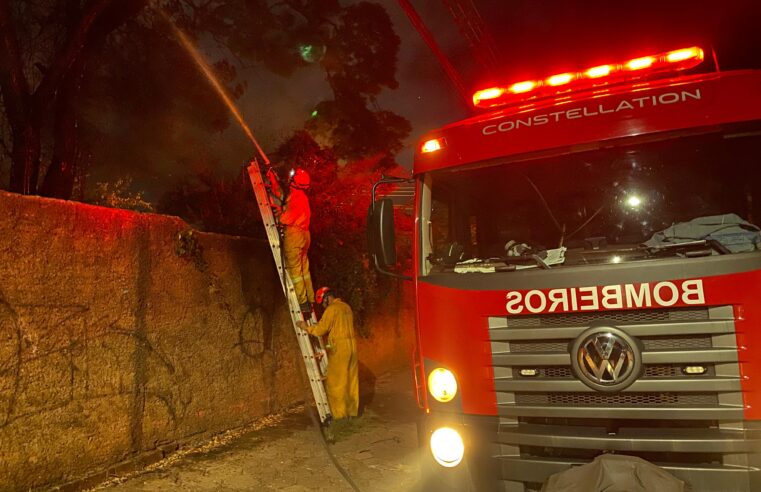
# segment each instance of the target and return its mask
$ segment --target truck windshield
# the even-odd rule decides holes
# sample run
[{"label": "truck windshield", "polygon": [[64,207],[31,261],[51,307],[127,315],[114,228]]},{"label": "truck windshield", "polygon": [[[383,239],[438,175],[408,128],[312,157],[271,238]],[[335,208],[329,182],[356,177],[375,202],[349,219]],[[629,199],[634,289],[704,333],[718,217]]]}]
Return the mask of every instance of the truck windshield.
[{"label": "truck windshield", "polygon": [[661,257],[691,257],[757,251],[761,242],[756,224],[761,224],[761,124],[756,123],[715,132],[570,154],[539,160],[508,162],[463,170],[443,170],[432,174],[431,249],[430,259],[434,270],[449,270],[466,260],[504,262],[503,270],[523,259],[530,268],[535,254],[544,259],[561,250],[563,258],[555,266],[626,262],[657,259]]}]

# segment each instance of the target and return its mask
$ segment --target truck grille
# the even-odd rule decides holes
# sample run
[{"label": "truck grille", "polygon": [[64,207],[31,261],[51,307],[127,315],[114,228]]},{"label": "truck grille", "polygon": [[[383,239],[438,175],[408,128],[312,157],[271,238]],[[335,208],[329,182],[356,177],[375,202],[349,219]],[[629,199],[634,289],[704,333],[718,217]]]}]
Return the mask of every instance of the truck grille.
[{"label": "truck grille", "polygon": [[[559,367],[546,367],[532,368],[522,367],[515,371],[515,377],[522,379],[569,379],[573,377],[570,367],[557,366]],[[683,377],[683,366],[679,365],[659,364],[652,364],[645,367],[644,378],[672,377]],[[695,375],[691,377],[709,377],[714,376],[714,367],[710,364],[702,364],[706,369],[705,374]],[[526,376],[522,375],[520,369],[533,369],[538,372],[533,376]]]},{"label": "truck grille", "polygon": [[702,320],[706,319],[707,312],[706,308],[687,308],[676,310],[644,310],[622,311],[607,311],[603,313],[571,313],[530,316],[524,316],[520,318],[520,325],[524,327],[580,326],[586,326],[601,319],[605,319],[617,324],[629,324],[679,320],[681,321]]},{"label": "truck grille", "polygon": [[[744,490],[747,477],[749,452],[761,443],[760,436],[743,428],[743,408],[733,310],[731,306],[708,308],[670,309],[488,318],[500,427],[495,444],[507,490],[526,490],[541,483],[551,474],[584,462],[603,452],[615,452],[639,456],[656,462],[691,485],[693,491],[721,489]],[[569,349],[574,340],[592,325],[601,323],[617,327],[641,342],[644,374],[632,385],[620,392],[602,393],[589,388],[572,373]],[[689,366],[702,366],[705,372],[691,375],[684,370]]]},{"label": "truck grille", "polygon": [[[702,348],[710,348],[712,345],[711,337],[707,336],[695,336],[691,337],[641,337],[645,350],[695,349]],[[531,342],[515,342],[511,343],[510,348],[512,353],[540,352],[568,352],[569,341],[565,340],[553,340],[555,341]]]},{"label": "truck grille", "polygon": [[718,397],[714,394],[662,393],[628,393],[614,394],[557,392],[559,393],[516,393],[516,405],[551,405],[588,407],[593,406],[641,406],[652,407],[675,406],[718,406]]}]

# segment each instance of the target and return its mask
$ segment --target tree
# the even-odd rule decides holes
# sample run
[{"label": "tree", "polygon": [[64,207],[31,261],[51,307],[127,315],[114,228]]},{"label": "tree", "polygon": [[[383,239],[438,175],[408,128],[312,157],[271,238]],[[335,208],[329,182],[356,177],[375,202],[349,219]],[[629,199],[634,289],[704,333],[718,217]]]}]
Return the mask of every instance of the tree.
[{"label": "tree", "polygon": [[[410,130],[406,121],[387,112],[369,109],[382,87],[396,87],[394,76],[399,41],[383,8],[364,2],[343,8],[336,0],[249,1],[245,0],[159,0],[147,8],[147,0],[39,0],[35,2],[12,2],[0,0],[0,83],[11,161],[10,190],[68,198],[83,155],[93,155],[92,161],[118,159],[155,164],[172,152],[157,157],[157,151],[185,149],[189,131],[199,135],[224,129],[228,123],[226,111],[174,39],[166,23],[170,19],[197,41],[202,37],[216,41],[214,69],[231,96],[240,97],[246,86],[238,80],[237,68],[259,66],[284,76],[318,58],[335,93],[333,101],[325,102],[328,129],[323,135],[341,156],[355,156],[384,149],[392,154]],[[302,55],[309,45],[325,55],[314,59]]]},{"label": "tree", "polygon": [[320,102],[316,108],[317,114],[307,122],[306,128],[322,143],[330,147],[338,157],[352,160],[379,154],[392,157],[402,149],[404,140],[411,132],[411,125],[406,119],[389,111],[378,110],[374,112],[368,108],[366,98],[359,94],[346,94],[341,98]]},{"label": "tree", "polygon": [[[390,158],[402,148],[404,139],[410,134],[411,126],[407,120],[391,112],[378,108],[376,98],[383,89],[395,89],[399,86],[395,78],[400,40],[385,9],[380,5],[368,2],[359,2],[343,8],[337,0],[290,0],[274,3],[268,11],[262,12],[251,6],[262,4],[258,2],[230,5],[225,17],[255,19],[256,29],[231,30],[228,23],[221,23],[213,31],[214,35],[240,59],[254,60],[262,63],[273,72],[286,75],[306,63],[319,63],[325,71],[327,80],[333,92],[333,98],[319,103],[306,126],[322,145],[331,149],[338,157],[353,160],[382,153]],[[253,49],[263,45],[271,46],[268,50]],[[293,46],[302,47],[298,52],[293,50]]]},{"label": "tree", "polygon": [[[103,43],[105,37],[126,19],[142,9],[147,0],[130,0],[115,2],[108,0],[90,0],[82,6],[79,1],[14,2],[15,17],[8,0],[0,0],[0,91],[11,136],[11,157],[10,190],[24,193],[36,193],[42,149],[42,134],[49,112],[53,112],[55,140],[52,169],[68,173],[73,152],[70,135],[76,124],[71,114],[71,103],[78,95],[88,58],[96,47]],[[23,23],[16,23],[14,17],[23,18]]]},{"label": "tree", "polygon": [[154,208],[150,203],[145,200],[142,192],[133,192],[129,189],[132,183],[131,177],[122,177],[113,182],[100,182],[95,185],[95,195],[92,200],[94,204],[107,207],[133,210],[143,212],[153,212]]},{"label": "tree", "polygon": [[327,45],[326,55],[321,62],[335,98],[317,104],[315,116],[309,120],[307,127],[320,141],[328,145],[340,157],[354,160],[382,153],[392,158],[402,147],[404,139],[410,134],[411,126],[407,120],[391,112],[378,109],[376,98],[384,88],[396,89],[398,85],[395,76],[400,41],[385,10],[379,5],[367,2],[361,2],[348,7],[338,16],[333,35],[324,41]]},{"label": "tree", "polygon": [[179,216],[193,226],[205,231],[253,237],[264,237],[264,230],[261,224],[261,218],[247,173],[242,172],[235,176],[219,176],[208,169],[201,169],[194,176],[180,178],[169,191],[165,193],[159,201],[157,208],[160,213]]},{"label": "tree", "polygon": [[[154,4],[155,8],[147,9],[148,0],[88,0],[43,0],[36,2],[14,2],[11,8],[7,0],[0,0],[0,23],[2,34],[0,49],[0,88],[5,116],[9,127],[11,156],[10,190],[24,193],[40,193],[65,198],[70,197],[82,147],[109,149],[108,137],[121,132],[148,135],[163,135],[167,132],[150,132],[157,127],[166,128],[166,117],[171,109],[191,107],[212,118],[195,118],[196,122],[212,130],[225,129],[228,116],[190,59],[180,49],[166,25],[166,19],[171,18],[184,25],[191,25],[204,15],[209,2],[164,0]],[[229,84],[235,79],[235,69],[222,59],[216,66],[223,83]],[[242,85],[227,87],[234,97],[242,94]],[[142,118],[130,130],[126,116]],[[106,118],[119,121],[120,125],[104,124]],[[37,189],[41,171],[46,171],[41,187]]]}]

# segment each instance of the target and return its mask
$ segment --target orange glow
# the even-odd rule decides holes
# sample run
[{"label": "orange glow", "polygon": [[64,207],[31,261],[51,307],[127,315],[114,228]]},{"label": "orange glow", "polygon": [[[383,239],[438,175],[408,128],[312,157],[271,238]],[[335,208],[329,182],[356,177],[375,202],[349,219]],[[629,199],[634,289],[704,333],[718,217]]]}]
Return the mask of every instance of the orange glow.
[{"label": "orange glow", "polygon": [[522,82],[516,83],[509,87],[509,91],[516,94],[520,93],[524,93],[533,90],[538,84],[533,81],[526,81]]},{"label": "orange glow", "polygon": [[584,72],[585,76],[589,78],[597,78],[607,76],[613,71],[613,65],[602,65],[595,67],[591,68]]},{"label": "orange glow", "polygon": [[429,153],[437,151],[443,149],[443,139],[432,139],[423,143],[421,149],[421,153]]},{"label": "orange glow", "polygon": [[568,73],[564,73],[549,77],[546,81],[548,85],[553,86],[557,86],[566,84],[570,82],[574,79],[574,74]]},{"label": "orange glow", "polygon": [[495,99],[501,97],[505,92],[504,88],[498,87],[494,87],[486,89],[477,91],[473,96],[473,101],[474,105],[478,106],[482,101],[487,100]]},{"label": "orange glow", "polygon": [[646,56],[648,57],[643,57],[631,60],[624,65],[629,70],[639,70],[651,67],[655,62],[657,58],[650,56]]},{"label": "orange glow", "polygon": [[666,61],[673,63],[678,62],[689,60],[693,60],[702,61],[704,58],[704,54],[702,49],[698,47],[689,48],[672,51],[666,54]]}]

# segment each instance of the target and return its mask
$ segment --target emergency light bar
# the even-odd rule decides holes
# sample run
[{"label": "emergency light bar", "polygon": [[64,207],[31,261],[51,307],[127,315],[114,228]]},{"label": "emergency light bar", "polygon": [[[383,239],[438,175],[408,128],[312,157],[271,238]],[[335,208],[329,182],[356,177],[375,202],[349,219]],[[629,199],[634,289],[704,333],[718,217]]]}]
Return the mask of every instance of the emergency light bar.
[{"label": "emergency light bar", "polygon": [[541,80],[528,80],[505,86],[492,87],[475,92],[473,96],[474,106],[481,108],[490,108],[541,96],[547,96],[576,89],[590,88],[624,81],[656,73],[673,72],[692,68],[700,64],[704,59],[704,51],[698,47],[691,47],[649,56],[640,57],[620,63],[595,66],[583,71],[556,74]]}]

